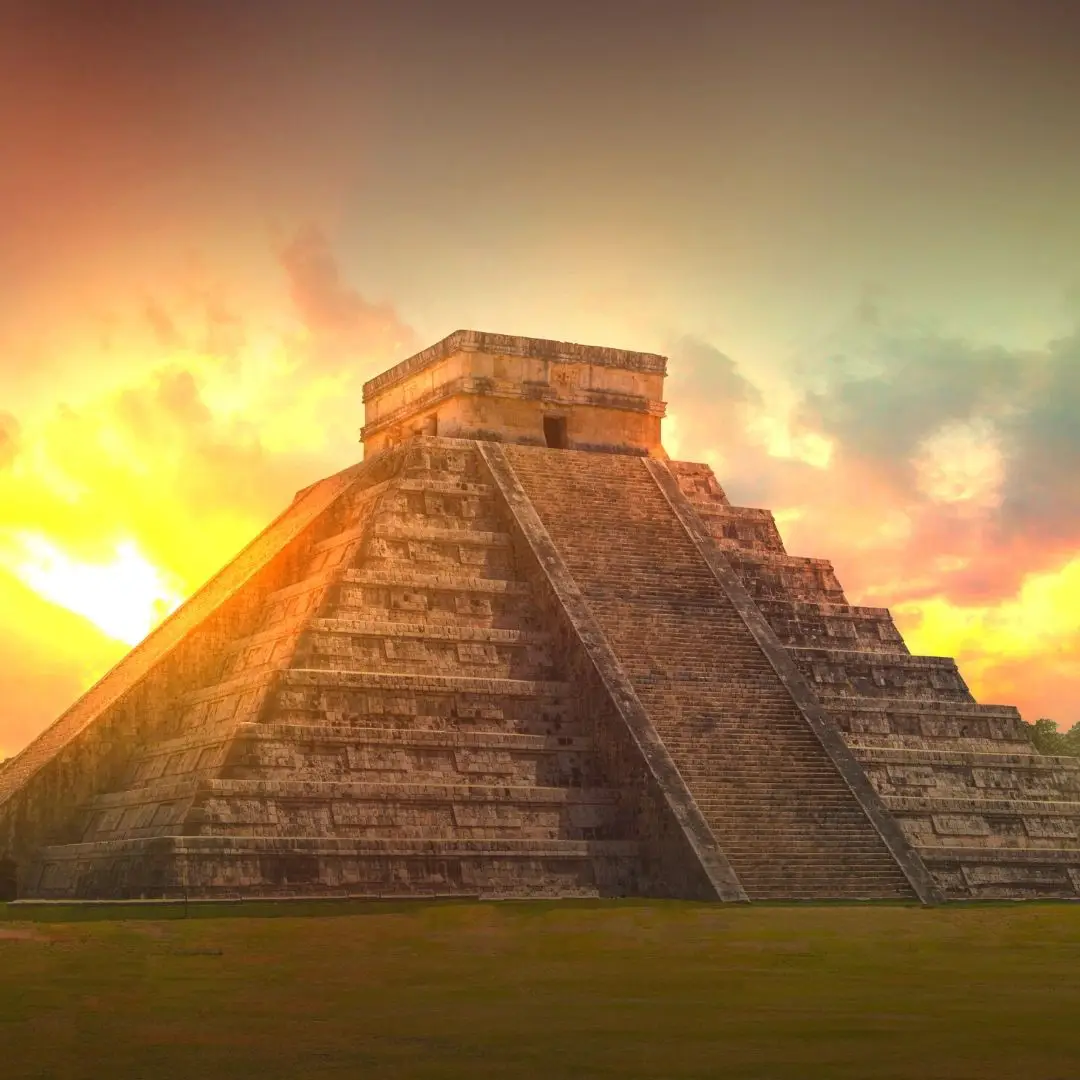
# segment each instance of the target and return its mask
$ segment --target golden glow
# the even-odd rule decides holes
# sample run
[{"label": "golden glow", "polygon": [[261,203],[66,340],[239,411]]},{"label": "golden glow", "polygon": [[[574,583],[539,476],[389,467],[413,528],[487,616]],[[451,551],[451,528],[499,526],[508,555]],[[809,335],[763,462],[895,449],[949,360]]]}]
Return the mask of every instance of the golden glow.
[{"label": "golden glow", "polygon": [[1027,575],[1015,599],[989,607],[960,607],[939,597],[895,605],[893,610],[913,652],[951,656],[961,661],[964,673],[976,681],[990,679],[993,667],[1006,657],[1011,660],[1054,656],[1068,665],[1080,670],[1080,658],[1074,653],[1078,631],[1077,612],[1080,608],[1080,556],[1055,572]]},{"label": "golden glow", "polygon": [[996,506],[1000,500],[1000,492],[1005,476],[1004,460],[994,428],[986,421],[947,425],[922,443],[913,462],[920,490],[930,498],[940,503],[963,504],[979,509]]},{"label": "golden glow", "polygon": [[747,423],[747,432],[754,438],[762,443],[770,456],[781,459],[798,460],[818,469],[827,469],[832,459],[834,447],[832,441],[814,432],[800,432],[793,430],[789,421],[775,415],[762,413]]},{"label": "golden glow", "polygon": [[671,459],[676,461],[681,460],[681,440],[679,430],[680,426],[676,416],[668,411],[663,421],[662,430],[662,444]]},{"label": "golden glow", "polygon": [[33,533],[14,533],[0,556],[9,571],[43,598],[87,619],[109,637],[133,645],[141,641],[153,628],[182,602],[183,596],[139,550],[135,542],[128,540],[116,544],[112,558],[104,562],[89,562],[74,558],[44,536]]},{"label": "golden glow", "polygon": [[773,512],[773,517],[778,529],[782,532],[784,526],[800,521],[804,515],[803,507],[791,507],[789,508],[779,508]]}]

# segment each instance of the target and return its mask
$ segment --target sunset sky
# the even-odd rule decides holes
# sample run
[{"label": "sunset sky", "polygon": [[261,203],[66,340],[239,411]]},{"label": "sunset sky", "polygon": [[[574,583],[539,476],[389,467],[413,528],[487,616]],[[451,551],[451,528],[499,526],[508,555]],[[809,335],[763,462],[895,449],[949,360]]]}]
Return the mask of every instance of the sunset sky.
[{"label": "sunset sky", "polygon": [[359,459],[363,380],[462,326],[669,354],[667,443],[673,457],[710,462],[734,503],[773,508],[791,553],[831,558],[852,602],[891,607],[914,652],[956,656],[978,699],[1072,726],[1080,710],[1080,4],[1031,0],[649,2],[205,2],[0,0],[0,757],[18,751],[282,509],[296,490]]}]

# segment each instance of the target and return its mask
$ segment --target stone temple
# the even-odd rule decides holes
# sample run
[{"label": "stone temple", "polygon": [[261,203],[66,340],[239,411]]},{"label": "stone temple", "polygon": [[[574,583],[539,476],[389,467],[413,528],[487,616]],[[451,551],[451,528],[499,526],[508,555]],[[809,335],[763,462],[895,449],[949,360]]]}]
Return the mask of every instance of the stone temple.
[{"label": "stone temple", "polygon": [[365,384],[364,461],[309,487],[240,554],[0,772],[0,858],[27,898],[398,896],[554,897],[636,895],[714,900],[1032,898],[1080,895],[1080,761],[1037,753],[1012,707],[977,704],[950,658],[911,656],[887,609],[850,606],[829,561],[788,554],[768,510],[732,506],[708,466],[668,460],[660,441],[666,359],[656,355],[461,330]]}]

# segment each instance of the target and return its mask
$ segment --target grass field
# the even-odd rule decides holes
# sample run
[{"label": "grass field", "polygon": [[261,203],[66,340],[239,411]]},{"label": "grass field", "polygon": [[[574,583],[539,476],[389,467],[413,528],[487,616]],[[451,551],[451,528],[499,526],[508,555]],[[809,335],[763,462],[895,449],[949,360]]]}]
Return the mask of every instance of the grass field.
[{"label": "grass field", "polygon": [[228,909],[128,913],[124,919],[68,909],[33,914],[0,908],[0,1077],[126,1080],[361,1077],[366,1078],[720,1078],[795,1080],[1071,1080],[1080,1070],[1080,906],[1059,905],[957,907],[929,910],[905,906],[726,907],[627,901],[555,904],[431,904],[300,909],[250,905]]}]

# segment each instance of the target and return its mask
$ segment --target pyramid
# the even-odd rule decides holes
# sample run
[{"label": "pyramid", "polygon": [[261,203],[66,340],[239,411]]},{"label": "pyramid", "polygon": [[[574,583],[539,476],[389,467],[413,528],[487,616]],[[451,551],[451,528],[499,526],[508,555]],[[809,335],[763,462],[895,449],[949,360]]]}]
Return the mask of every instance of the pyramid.
[{"label": "pyramid", "polygon": [[723,901],[1076,897],[1080,892],[1080,761],[1037,753],[1014,708],[976,703],[951,659],[911,656],[887,609],[850,606],[828,561],[788,555],[769,511],[732,506],[708,466],[668,460],[660,441],[666,359],[657,355],[461,330],[365,384],[364,461],[309,487],[243,551],[0,772],[0,860],[15,868],[21,898],[74,899],[366,896],[572,897],[637,895]]}]

